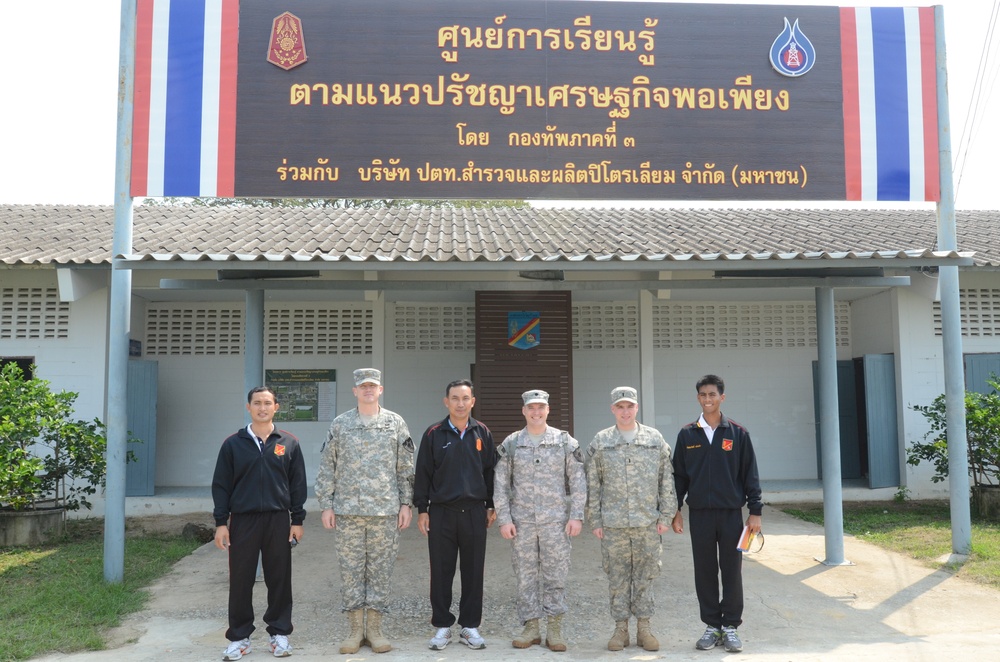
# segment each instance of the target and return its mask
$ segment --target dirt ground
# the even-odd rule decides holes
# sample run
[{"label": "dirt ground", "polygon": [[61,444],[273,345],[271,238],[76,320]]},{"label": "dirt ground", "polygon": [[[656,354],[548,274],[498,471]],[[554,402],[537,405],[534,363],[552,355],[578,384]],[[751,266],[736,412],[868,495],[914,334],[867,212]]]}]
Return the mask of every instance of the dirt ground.
[{"label": "dirt ground", "polygon": [[126,518],[126,536],[154,535],[182,535],[186,525],[194,524],[214,530],[214,521],[209,513],[191,513],[177,515],[161,514]]},{"label": "dirt ground", "polygon": [[[157,620],[183,622],[185,633],[200,652],[181,659],[192,659],[225,646],[227,572],[225,554],[207,542],[150,589],[150,609],[129,618],[119,627],[105,634],[108,648],[129,650]],[[334,532],[323,529],[316,517],[307,517],[305,536],[293,555],[293,579],[295,595],[295,631],[293,639],[298,654],[325,650],[347,633],[347,622],[340,610],[340,576],[334,548]],[[394,576],[395,586],[386,625],[393,638],[407,650],[407,658],[438,659],[425,645],[431,632],[427,591],[427,543],[413,525],[402,534]],[[566,635],[576,641],[593,640],[592,650],[577,650],[574,659],[604,657],[603,643],[615,627],[608,612],[607,581],[600,564],[599,543],[588,530],[574,539],[571,586],[566,589],[571,610],[563,627]],[[514,606],[514,581],[509,545],[492,526],[487,551],[486,595],[482,632],[492,645],[511,651],[509,639],[521,629]],[[690,567],[690,548],[687,539],[672,534],[664,537],[665,558],[672,559],[656,582],[657,602],[664,615],[669,614],[676,645],[698,636],[703,626],[697,621]],[[214,528],[210,514],[193,513],[181,515],[155,515],[126,518],[127,535],[179,534],[188,523]],[[266,589],[260,583],[254,593],[258,616],[264,612]],[[455,599],[459,596],[459,582],[456,576]],[[683,572],[667,568],[676,564]],[[677,591],[677,583],[686,585]]]},{"label": "dirt ground", "polygon": [[[892,660],[982,659],[983,651],[1000,650],[1000,630],[995,622],[998,591],[978,586],[848,536],[844,541],[849,565],[826,566],[818,561],[824,554],[824,529],[767,507],[764,516],[767,547],[745,558],[746,611],[740,632],[747,650],[739,658],[767,662],[882,662]],[[602,569],[599,543],[589,531],[574,539],[567,595],[570,610],[563,624],[571,652],[553,653],[544,648],[514,649],[509,641],[520,629],[514,606],[514,583],[509,544],[492,527],[487,546],[483,632],[488,649],[467,655],[485,662],[510,662],[528,659],[705,661],[729,656],[696,651],[693,644],[703,630],[694,593],[690,541],[688,535],[663,535],[662,573],[654,582],[656,612],[652,623],[662,646],[658,653],[645,652],[632,647],[616,655],[605,648],[614,625],[608,612],[607,579]],[[107,637],[110,650],[45,656],[36,662],[154,662],[168,657],[173,662],[219,659],[226,642],[228,571],[226,554],[206,542],[149,589],[151,598],[147,609],[129,617]],[[334,547],[335,533],[323,529],[316,516],[306,519],[305,536],[293,555],[295,659],[304,662],[327,660],[348,628],[340,607],[340,578]],[[427,542],[413,526],[402,534],[389,613],[384,623],[396,650],[377,659],[434,661],[466,656],[457,643],[444,653],[430,650]],[[185,515],[144,517],[129,520],[129,535],[180,530],[189,523],[212,527],[208,512]],[[265,606],[266,587],[259,583],[253,594],[258,623]],[[256,659],[267,657],[264,632],[259,629],[253,636]],[[351,660],[373,660],[375,656],[366,648]]]}]

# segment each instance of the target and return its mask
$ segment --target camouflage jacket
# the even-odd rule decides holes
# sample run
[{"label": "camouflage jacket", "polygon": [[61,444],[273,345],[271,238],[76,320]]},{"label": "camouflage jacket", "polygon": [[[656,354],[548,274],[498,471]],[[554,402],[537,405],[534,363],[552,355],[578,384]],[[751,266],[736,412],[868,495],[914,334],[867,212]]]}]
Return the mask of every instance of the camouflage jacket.
[{"label": "camouflage jacket", "polygon": [[538,445],[533,443],[526,429],[510,434],[498,448],[499,459],[495,473],[494,501],[498,525],[522,522],[547,523],[551,522],[564,523],[569,519],[583,519],[586,496],[586,478],[579,443],[566,432],[549,426]]},{"label": "camouflage jacket", "polygon": [[321,453],[321,459],[315,484],[316,495],[321,509],[333,509],[336,514],[375,516],[396,516],[402,504],[412,504],[414,447],[406,423],[398,414],[382,408],[368,425],[363,424],[359,411],[355,408],[336,417],[329,428]]},{"label": "camouflage jacket", "polygon": [[627,443],[614,425],[597,433],[587,450],[586,470],[588,489],[586,517],[591,529],[644,527],[657,522],[670,523],[677,509],[677,504],[671,459],[670,448],[656,428],[638,424],[637,435],[632,443]]}]

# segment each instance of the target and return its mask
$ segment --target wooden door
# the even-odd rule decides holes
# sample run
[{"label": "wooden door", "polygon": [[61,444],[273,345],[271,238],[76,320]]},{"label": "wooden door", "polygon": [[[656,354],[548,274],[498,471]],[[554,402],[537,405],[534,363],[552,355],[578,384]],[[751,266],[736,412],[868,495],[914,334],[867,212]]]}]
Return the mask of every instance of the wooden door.
[{"label": "wooden door", "polygon": [[[573,433],[572,316],[571,292],[477,292],[476,297],[476,418],[481,420],[492,430],[495,442],[499,443],[509,434],[524,427],[521,393],[531,389],[542,389],[550,394],[549,425]],[[537,345],[522,349],[511,342],[511,326],[528,317],[524,313],[537,313],[537,325],[532,330],[536,332]]]}]

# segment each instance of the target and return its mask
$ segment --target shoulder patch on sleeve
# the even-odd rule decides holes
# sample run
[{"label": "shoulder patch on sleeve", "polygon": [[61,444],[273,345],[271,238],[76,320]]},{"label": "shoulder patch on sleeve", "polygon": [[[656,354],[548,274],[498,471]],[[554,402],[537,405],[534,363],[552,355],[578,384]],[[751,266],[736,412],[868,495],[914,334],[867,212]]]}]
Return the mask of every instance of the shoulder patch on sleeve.
[{"label": "shoulder patch on sleeve", "polygon": [[505,458],[508,453],[507,446],[505,443],[501,443],[497,448],[497,451],[500,458]]},{"label": "shoulder patch on sleeve", "polygon": [[410,437],[407,438],[402,445],[404,449],[412,453],[415,450],[414,443]]},{"label": "shoulder patch on sleeve", "polygon": [[572,455],[575,461],[579,463],[583,463],[583,459],[581,449],[577,448],[573,451]]}]

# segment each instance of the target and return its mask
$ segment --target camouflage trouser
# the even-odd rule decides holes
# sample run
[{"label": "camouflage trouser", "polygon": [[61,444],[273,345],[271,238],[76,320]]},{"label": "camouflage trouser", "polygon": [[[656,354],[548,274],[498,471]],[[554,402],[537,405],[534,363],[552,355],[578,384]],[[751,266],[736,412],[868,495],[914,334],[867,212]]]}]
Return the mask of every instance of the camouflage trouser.
[{"label": "camouflage trouser", "polygon": [[344,612],[367,607],[383,613],[388,611],[392,573],[398,550],[399,534],[396,516],[360,516],[336,515],[336,549],[339,559],[342,588],[342,608]]},{"label": "camouflage trouser", "polygon": [[615,621],[628,620],[631,615],[637,618],[651,618],[654,612],[652,581],[660,575],[661,564],[662,542],[655,523],[649,526],[637,528],[603,528],[603,538],[601,543],[603,566],[609,578],[610,612]]},{"label": "camouflage trouser", "polygon": [[565,588],[570,566],[571,543],[565,532],[565,522],[556,522],[541,524],[515,522],[517,536],[511,540],[512,552],[512,563],[517,585],[517,613],[522,624],[529,620],[567,612]]}]

